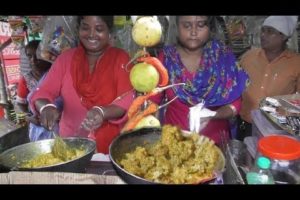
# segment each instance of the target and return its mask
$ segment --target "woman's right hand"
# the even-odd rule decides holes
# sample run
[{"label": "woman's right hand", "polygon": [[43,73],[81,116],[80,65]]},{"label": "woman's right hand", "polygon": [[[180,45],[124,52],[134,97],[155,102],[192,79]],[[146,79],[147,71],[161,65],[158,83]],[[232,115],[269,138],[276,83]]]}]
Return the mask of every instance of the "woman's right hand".
[{"label": "woman's right hand", "polygon": [[45,128],[49,130],[53,130],[54,127],[59,120],[60,116],[60,114],[56,107],[46,107],[45,110],[44,108],[40,114],[40,124],[45,127]]},{"label": "woman's right hand", "polygon": [[102,111],[101,113],[97,108],[94,107],[88,111],[86,116],[84,120],[82,121],[81,126],[83,128],[88,131],[93,131],[100,127],[105,119],[103,108],[98,107],[103,110]]},{"label": "woman's right hand", "polygon": [[26,116],[26,120],[28,123],[32,123],[36,125],[40,125],[40,122],[38,117],[33,115],[29,115],[31,116]]}]

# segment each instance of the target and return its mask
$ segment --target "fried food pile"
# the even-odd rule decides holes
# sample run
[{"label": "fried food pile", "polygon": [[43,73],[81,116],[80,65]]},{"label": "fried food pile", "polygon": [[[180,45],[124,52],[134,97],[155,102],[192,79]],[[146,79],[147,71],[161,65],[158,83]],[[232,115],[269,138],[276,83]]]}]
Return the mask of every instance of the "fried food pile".
[{"label": "fried food pile", "polygon": [[189,137],[182,136],[181,128],[169,125],[165,125],[162,129],[162,134],[160,140],[156,143],[149,147],[145,147],[139,146],[132,152],[125,154],[125,158],[119,161],[119,164],[127,171],[138,176],[154,182],[168,184],[195,184],[207,179],[213,178],[216,164],[220,156],[217,147],[212,143],[199,143],[199,134],[193,134]]},{"label": "fried food pile", "polygon": [[19,166],[22,168],[33,168],[44,167],[53,165],[65,162],[79,157],[85,154],[85,150],[81,148],[72,148],[68,146],[67,145],[60,137],[56,137],[58,138],[55,138],[54,144],[50,153],[45,153],[37,156],[30,160],[24,162]]}]

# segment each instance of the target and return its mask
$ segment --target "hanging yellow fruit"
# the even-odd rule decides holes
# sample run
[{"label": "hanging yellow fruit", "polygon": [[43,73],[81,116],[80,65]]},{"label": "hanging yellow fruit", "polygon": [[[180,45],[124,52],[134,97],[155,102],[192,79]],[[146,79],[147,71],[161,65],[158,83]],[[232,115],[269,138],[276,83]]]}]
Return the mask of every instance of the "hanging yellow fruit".
[{"label": "hanging yellow fruit", "polygon": [[151,65],[143,62],[144,63],[139,63],[133,66],[133,67],[130,72],[130,81],[134,89],[140,92],[149,92],[153,90],[157,85],[159,81],[159,74],[155,68]]},{"label": "hanging yellow fruit", "polygon": [[138,18],[133,27],[132,32],[132,36],[134,41],[139,45],[145,47],[151,47],[159,43],[162,35],[162,29],[161,25],[157,19],[157,17],[147,16],[143,16],[145,17]]},{"label": "hanging yellow fruit", "polygon": [[155,117],[153,115],[149,115],[140,120],[140,122],[136,125],[135,130],[137,129],[144,128],[150,128],[150,127],[152,128],[157,127],[157,128],[161,127],[160,121]]}]

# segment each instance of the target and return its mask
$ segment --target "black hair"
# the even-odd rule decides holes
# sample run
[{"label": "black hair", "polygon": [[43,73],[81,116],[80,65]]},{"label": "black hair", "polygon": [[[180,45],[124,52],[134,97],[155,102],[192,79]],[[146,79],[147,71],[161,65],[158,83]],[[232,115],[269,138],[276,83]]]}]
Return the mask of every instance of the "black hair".
[{"label": "black hair", "polygon": [[40,42],[40,40],[33,40],[29,42],[28,43],[25,47],[25,49],[31,48],[36,50],[37,49]]},{"label": "black hair", "polygon": [[[215,34],[217,29],[216,26],[216,16],[207,16],[208,20],[207,18],[207,25],[209,28],[210,32],[214,34],[214,32]],[[179,18],[182,16],[176,16],[176,23],[178,26],[179,22]]]},{"label": "black hair", "polygon": [[38,64],[38,68],[45,72],[49,70],[52,64],[53,63],[51,63],[47,61],[42,59],[38,59],[36,54],[37,54],[36,52],[39,45],[41,41],[39,40],[33,40],[29,42],[28,43],[25,47],[25,50],[32,49],[36,50],[35,51],[35,56],[37,60]]},{"label": "black hair", "polygon": [[[102,19],[106,24],[109,30],[110,33],[112,31],[114,18],[113,16],[96,16]],[[80,24],[80,23],[84,17],[85,16],[78,16],[78,28]]]}]

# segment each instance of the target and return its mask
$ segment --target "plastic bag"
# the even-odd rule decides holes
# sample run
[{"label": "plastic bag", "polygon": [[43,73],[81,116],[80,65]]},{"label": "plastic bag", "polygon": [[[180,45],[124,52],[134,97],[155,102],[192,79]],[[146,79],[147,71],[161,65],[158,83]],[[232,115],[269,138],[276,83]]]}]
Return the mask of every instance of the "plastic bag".
[{"label": "plastic bag", "polygon": [[12,41],[15,45],[15,49],[19,49],[18,50],[23,46],[25,38],[24,25],[25,25],[23,21],[23,17],[19,16],[10,16],[8,19],[8,24],[9,22],[12,31],[11,36]]},{"label": "plastic bag", "polygon": [[12,35],[22,35],[24,32],[24,26],[23,17],[19,16],[10,16],[8,19],[8,23],[9,23],[12,30]]},{"label": "plastic bag", "polygon": [[139,47],[138,46],[133,40],[131,36],[132,26],[133,26],[131,21],[130,20],[122,21],[120,21],[125,19],[121,18],[121,20],[119,19],[118,17],[119,21],[115,22],[117,21],[114,22],[115,24],[112,35],[113,37],[112,44],[113,46],[121,48],[127,51],[130,55],[131,56],[133,56],[136,51],[137,51]]},{"label": "plastic bag", "polygon": [[78,27],[77,24],[77,17],[73,16],[47,16],[43,30],[43,39],[39,45],[37,52],[37,57],[46,61],[53,62],[56,58],[59,55],[66,50],[77,46],[78,41],[77,32]]},{"label": "plastic bag", "polygon": [[28,16],[29,22],[30,20],[29,27],[29,28],[32,34],[39,33],[43,31],[43,29],[46,17],[44,16]]},{"label": "plastic bag", "polygon": [[166,28],[165,32],[165,36],[164,41],[165,45],[176,44],[177,40],[178,31],[177,30],[176,16],[168,16],[168,26]]},{"label": "plastic bag", "polygon": [[29,60],[26,54],[25,50],[25,46],[24,46],[20,48],[20,61],[19,59],[20,71],[21,75],[23,75],[23,76],[31,71],[30,61]]},{"label": "plastic bag", "polygon": [[229,35],[229,38],[232,40],[237,40],[242,39],[247,35],[246,30],[246,26],[244,18],[241,16],[231,16],[233,17],[229,17],[229,19],[227,23],[227,27]]},{"label": "plastic bag", "polygon": [[199,133],[203,128],[205,128],[209,121],[210,117],[212,117],[216,115],[216,111],[212,111],[204,107],[204,101],[203,101],[198,104],[194,106],[189,108],[189,123],[190,131],[193,132]]}]

